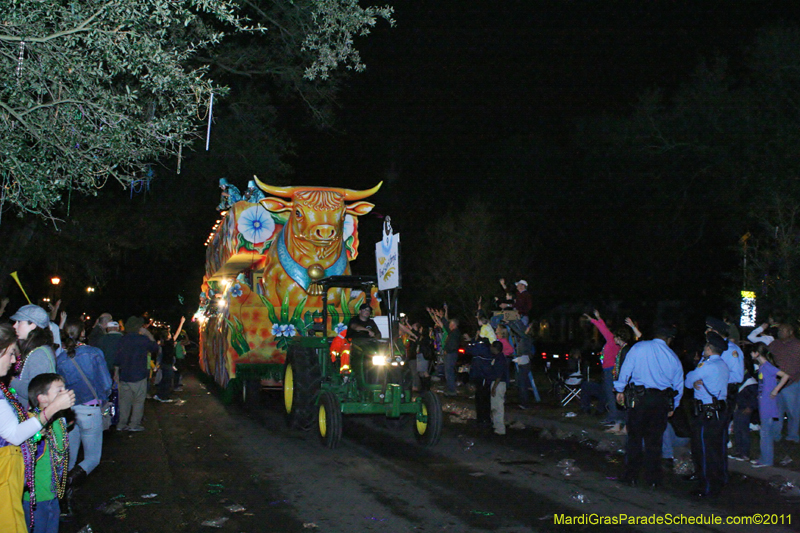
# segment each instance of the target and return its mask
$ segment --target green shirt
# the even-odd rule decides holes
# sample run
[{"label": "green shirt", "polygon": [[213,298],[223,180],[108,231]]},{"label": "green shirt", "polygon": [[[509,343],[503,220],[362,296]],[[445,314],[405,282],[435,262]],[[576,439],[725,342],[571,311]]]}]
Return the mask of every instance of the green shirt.
[{"label": "green shirt", "polygon": [[[36,500],[39,502],[51,500],[56,498],[56,487],[53,486],[52,473],[54,467],[51,462],[50,449],[50,442],[45,438],[44,450],[41,456],[35,458],[34,480],[36,495]],[[54,423],[51,427],[57,443],[62,443],[63,433],[61,424]],[[24,501],[30,501],[30,492],[26,490],[23,497]]]}]

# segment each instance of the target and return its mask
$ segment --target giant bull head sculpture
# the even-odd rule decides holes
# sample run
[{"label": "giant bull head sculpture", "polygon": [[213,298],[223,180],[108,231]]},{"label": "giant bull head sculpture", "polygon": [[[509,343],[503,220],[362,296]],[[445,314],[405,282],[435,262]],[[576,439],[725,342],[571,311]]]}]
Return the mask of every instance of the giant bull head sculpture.
[{"label": "giant bull head sculpture", "polygon": [[296,307],[303,297],[308,297],[306,308],[319,307],[322,299],[317,295],[309,294],[309,287],[313,279],[326,276],[351,274],[343,239],[345,215],[359,216],[369,213],[375,205],[360,200],[376,194],[383,182],[369,190],[359,191],[349,189],[299,186],[291,187],[277,187],[268,185],[255,178],[257,184],[265,193],[273,195],[259,201],[267,210],[278,213],[289,212],[288,220],[270,248],[262,281],[265,294],[273,305],[280,306],[288,292],[290,309]]}]

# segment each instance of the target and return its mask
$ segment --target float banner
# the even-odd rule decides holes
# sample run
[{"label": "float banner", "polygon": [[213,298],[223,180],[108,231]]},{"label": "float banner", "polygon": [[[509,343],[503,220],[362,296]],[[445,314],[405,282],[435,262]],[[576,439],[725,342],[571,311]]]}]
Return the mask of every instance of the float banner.
[{"label": "float banner", "polygon": [[399,233],[392,233],[390,224],[387,219],[384,225],[383,239],[376,244],[376,260],[378,284],[380,290],[400,288],[399,244],[400,240]]}]

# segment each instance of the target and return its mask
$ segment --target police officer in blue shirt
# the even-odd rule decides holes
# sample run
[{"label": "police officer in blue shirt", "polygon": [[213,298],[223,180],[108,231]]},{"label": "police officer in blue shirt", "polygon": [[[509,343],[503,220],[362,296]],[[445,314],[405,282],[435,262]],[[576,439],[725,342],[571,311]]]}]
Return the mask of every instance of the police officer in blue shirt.
[{"label": "police officer in blue shirt", "polygon": [[636,486],[639,471],[644,466],[646,483],[654,488],[661,482],[661,454],[663,433],[666,428],[668,418],[679,404],[683,391],[683,370],[679,359],[669,346],[675,335],[674,326],[661,325],[656,328],[656,339],[639,342],[630,349],[620,370],[618,378],[614,383],[618,403],[625,404],[628,410],[628,437],[626,447],[626,465],[621,481]]},{"label": "police officer in blue shirt", "polygon": [[699,497],[717,496],[725,483],[723,463],[727,461],[723,439],[723,428],[727,423],[725,404],[728,389],[729,373],[728,367],[720,356],[728,347],[727,341],[715,332],[709,332],[702,358],[695,369],[686,375],[685,386],[694,390],[694,416],[692,422],[691,448],[693,460],[695,464],[695,474],[693,478],[699,482],[699,488],[692,493]]},{"label": "police officer in blue shirt", "polygon": [[727,326],[724,321],[711,317],[707,317],[706,322],[706,333],[714,332],[725,341],[725,349],[721,355],[721,359],[727,366],[729,370],[728,385],[728,399],[735,402],[735,398],[731,397],[731,391],[735,394],[744,379],[745,367],[744,359],[742,350],[733,342],[727,338]]},{"label": "police officer in blue shirt", "polygon": [[[706,317],[706,335],[713,332],[725,340],[726,348],[721,355],[721,359],[727,366],[729,370],[725,416],[725,422],[723,428],[723,451],[727,456],[728,428],[735,412],[738,392],[741,384],[744,380],[745,367],[743,353],[737,345],[728,338],[728,325],[722,320],[711,317]],[[728,474],[727,461],[723,461],[723,466],[725,481],[727,482]]]}]

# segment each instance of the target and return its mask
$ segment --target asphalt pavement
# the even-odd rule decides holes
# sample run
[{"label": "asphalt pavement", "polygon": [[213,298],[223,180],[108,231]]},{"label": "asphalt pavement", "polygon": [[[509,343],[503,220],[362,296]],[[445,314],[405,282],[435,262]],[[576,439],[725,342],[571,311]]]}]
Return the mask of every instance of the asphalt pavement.
[{"label": "asphalt pavement", "polygon": [[[602,443],[610,449],[624,449],[627,437],[606,433],[600,418],[582,414],[577,403],[573,402],[564,407],[556,407],[548,402],[532,403],[528,409],[520,409],[517,405],[507,401],[505,415],[506,425],[510,426],[517,422],[527,427],[533,427],[548,431],[548,436],[559,439],[589,439]],[[800,472],[779,466],[755,468],[750,463],[728,459],[729,471],[773,483],[779,476],[800,489]],[[460,387],[456,397],[442,397],[444,410],[452,415],[465,418],[465,415],[474,417],[474,397],[467,387]],[[681,455],[689,457],[688,447],[680,449]],[[758,432],[753,432],[750,437],[758,443]],[[439,389],[440,385],[434,385],[434,389]],[[469,414],[464,412],[470,410]]]},{"label": "asphalt pavement", "polygon": [[[338,491],[355,494],[354,488],[344,489],[347,478],[364,474],[365,479],[354,479],[358,486],[375,481],[381,489],[370,488],[347,503],[347,510],[362,522],[379,516],[366,510],[370,498],[387,490],[386,480],[376,477],[377,466],[388,460],[375,456],[376,451],[399,445],[393,436],[386,446],[373,444],[380,437],[363,427],[350,432],[350,441],[335,453],[319,450],[315,439],[286,430],[281,416],[242,416],[238,408],[226,406],[194,376],[186,376],[186,390],[175,394],[175,403],[146,402],[143,433],[106,432],[102,462],[75,494],[75,520],[61,525],[64,533],[133,532],[137,533],[212,531],[219,526],[226,531],[271,531],[300,532],[325,527],[325,531],[336,531],[335,522],[346,523],[340,512],[334,522],[324,522],[322,509],[336,509]],[[537,405],[523,411],[509,402],[506,420],[511,426],[509,436],[517,445],[507,446],[503,436],[475,444],[467,427],[475,403],[462,388],[456,398],[442,398],[449,432],[432,457],[403,443],[390,454],[389,475],[396,475],[399,457],[431,475],[458,459],[446,473],[466,484],[465,495],[489,483],[493,469],[499,469],[495,477],[503,480],[520,473],[520,481],[548,487],[545,496],[516,489],[520,500],[541,503],[542,510],[528,510],[514,520],[536,521],[527,515],[543,516],[562,506],[561,500],[574,502],[571,494],[557,495],[557,491],[573,491],[579,488],[550,473],[561,453],[553,454],[554,465],[547,466],[551,456],[543,437],[567,441],[591,441],[612,451],[622,449],[625,438],[604,433],[598,418],[564,416],[576,409]],[[614,509],[629,509],[651,500],[668,501],[670,510],[682,506],[668,491],[644,496],[608,482],[604,475],[584,472],[580,490],[597,500],[612,493]],[[800,482],[798,473],[782,467],[755,469],[746,464],[730,461],[731,471],[772,482],[776,475],[796,485]],[[437,516],[435,512],[453,509],[453,495],[445,502],[422,500],[418,506],[433,523],[454,523],[451,515]],[[401,495],[427,493],[428,478],[421,486],[406,480]],[[471,500],[463,494],[463,520],[478,520]],[[340,479],[303,473],[323,471],[325,466],[343,471]],[[438,495],[456,486],[449,477],[441,479],[442,487],[431,491]],[[307,464],[293,462],[292,449],[311,450],[312,455],[300,455]],[[541,446],[541,455],[516,457],[532,446]],[[537,435],[517,430],[520,426],[541,428]],[[369,529],[389,531],[387,524],[370,523]],[[488,473],[482,478],[471,477],[478,466]],[[501,502],[493,502],[493,510],[503,509]],[[508,488],[497,485],[498,495]],[[386,495],[387,502],[402,501]],[[559,530],[552,523],[544,530]],[[414,474],[413,480],[422,480],[422,474]],[[483,530],[479,527],[452,531]],[[357,531],[340,527],[338,531]]]}]

